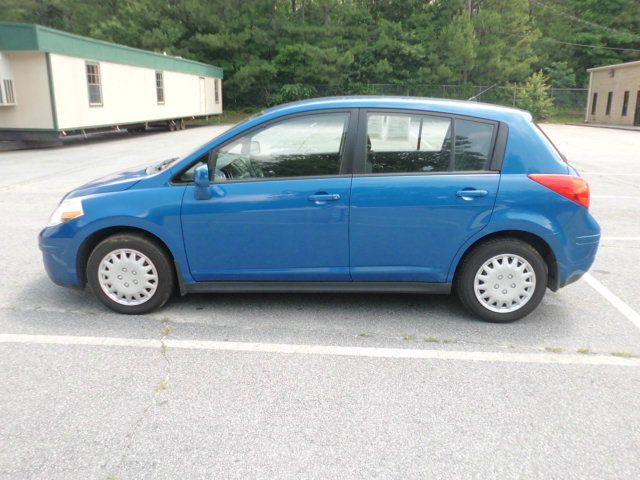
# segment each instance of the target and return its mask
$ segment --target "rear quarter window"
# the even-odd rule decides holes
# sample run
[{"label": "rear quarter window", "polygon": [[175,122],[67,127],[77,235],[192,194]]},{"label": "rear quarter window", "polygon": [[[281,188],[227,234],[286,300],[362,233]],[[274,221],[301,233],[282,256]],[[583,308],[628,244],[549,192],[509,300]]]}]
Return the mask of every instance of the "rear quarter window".
[{"label": "rear quarter window", "polygon": [[492,124],[460,119],[455,119],[455,171],[479,171],[488,169],[491,157],[495,125]]}]

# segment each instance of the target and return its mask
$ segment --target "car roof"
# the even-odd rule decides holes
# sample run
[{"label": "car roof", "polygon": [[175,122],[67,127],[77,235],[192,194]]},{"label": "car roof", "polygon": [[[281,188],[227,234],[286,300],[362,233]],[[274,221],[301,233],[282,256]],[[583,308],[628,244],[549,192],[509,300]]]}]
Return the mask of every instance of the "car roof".
[{"label": "car roof", "polygon": [[531,119],[530,113],[523,110],[472,101],[417,97],[383,96],[344,96],[338,97],[315,98],[286,104],[267,109],[263,113],[273,117],[277,117],[285,114],[322,109],[347,108],[376,108],[421,110],[434,112],[455,114],[483,118],[498,121],[508,122],[514,120]]}]

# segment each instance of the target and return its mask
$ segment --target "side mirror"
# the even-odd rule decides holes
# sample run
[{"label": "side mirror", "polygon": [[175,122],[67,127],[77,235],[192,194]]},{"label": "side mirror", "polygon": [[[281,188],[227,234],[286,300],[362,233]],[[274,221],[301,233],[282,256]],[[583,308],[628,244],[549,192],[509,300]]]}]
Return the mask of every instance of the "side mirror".
[{"label": "side mirror", "polygon": [[208,200],[211,196],[209,186],[210,188],[210,183],[209,170],[207,164],[199,165],[195,170],[194,178],[195,190],[194,196],[196,200]]}]

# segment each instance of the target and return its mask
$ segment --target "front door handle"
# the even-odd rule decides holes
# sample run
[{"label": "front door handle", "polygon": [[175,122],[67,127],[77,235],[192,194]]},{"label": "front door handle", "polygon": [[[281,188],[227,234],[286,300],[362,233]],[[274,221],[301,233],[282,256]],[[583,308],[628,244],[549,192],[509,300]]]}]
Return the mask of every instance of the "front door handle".
[{"label": "front door handle", "polygon": [[484,197],[488,195],[489,192],[486,190],[468,189],[465,189],[457,191],[456,196],[461,198],[465,200],[470,200],[474,198]]},{"label": "front door handle", "polygon": [[309,195],[308,199],[313,202],[317,204],[322,204],[329,201],[336,201],[340,199],[340,195],[335,193],[331,194],[324,192],[319,192],[313,195]]}]

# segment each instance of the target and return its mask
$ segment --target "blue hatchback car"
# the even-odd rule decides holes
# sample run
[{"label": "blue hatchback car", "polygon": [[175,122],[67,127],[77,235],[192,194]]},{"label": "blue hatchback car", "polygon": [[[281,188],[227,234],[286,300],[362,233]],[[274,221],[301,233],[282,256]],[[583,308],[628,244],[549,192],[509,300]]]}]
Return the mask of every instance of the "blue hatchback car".
[{"label": "blue hatchback car", "polygon": [[300,291],[456,293],[467,309],[486,321],[509,322],[527,315],[539,304],[547,288],[554,291],[580,278],[592,266],[600,238],[600,228],[589,212],[589,188],[524,111],[470,102],[398,97],[345,97],[309,100],[276,107],[233,128],[184,158],[166,160],[142,170],[124,172],[85,185],[65,195],[38,239],[48,274],[56,284],[82,288],[87,282],[96,296],[111,309],[126,314],[143,314],[164,305],[173,292]]}]

